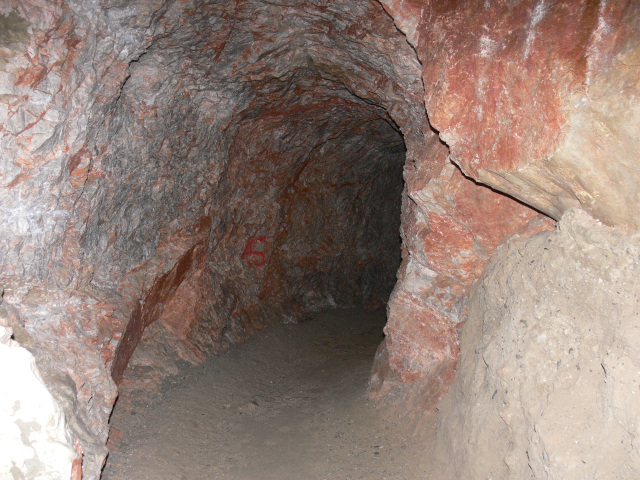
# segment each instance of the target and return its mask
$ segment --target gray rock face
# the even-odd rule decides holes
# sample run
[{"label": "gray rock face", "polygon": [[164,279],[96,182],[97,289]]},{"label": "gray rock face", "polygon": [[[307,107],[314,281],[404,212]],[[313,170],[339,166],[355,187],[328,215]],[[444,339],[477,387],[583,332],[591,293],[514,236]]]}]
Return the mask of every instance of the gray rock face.
[{"label": "gray rock face", "polygon": [[[579,206],[609,225],[634,229],[638,222],[637,134],[638,18],[632,2],[575,2],[409,2],[394,0],[287,1],[235,0],[6,0],[0,6],[0,281],[4,291],[0,320],[33,355],[81,447],[84,479],[97,479],[105,456],[109,416],[123,372],[148,326],[167,328],[147,337],[170,344],[180,357],[194,361],[262,328],[269,318],[302,319],[308,310],[361,303],[374,307],[385,303],[392,289],[386,340],[376,359],[372,384],[375,396],[413,394],[420,409],[433,407],[451,385],[459,357],[458,327],[464,319],[464,301],[473,282],[480,276],[496,247],[514,232],[537,232],[554,227],[526,204],[557,218],[569,207]],[[509,193],[524,204],[472,182],[466,175]],[[608,402],[618,393],[607,389]]]}]

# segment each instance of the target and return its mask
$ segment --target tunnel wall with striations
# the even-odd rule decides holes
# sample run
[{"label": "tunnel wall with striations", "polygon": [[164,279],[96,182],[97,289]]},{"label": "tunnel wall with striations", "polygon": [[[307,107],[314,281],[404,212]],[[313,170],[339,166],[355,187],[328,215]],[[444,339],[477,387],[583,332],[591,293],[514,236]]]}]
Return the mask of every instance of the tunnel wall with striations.
[{"label": "tunnel wall with striations", "polygon": [[638,228],[638,134],[640,130],[638,36],[640,21],[633,2],[561,2],[299,1],[107,0],[8,0],[0,5],[0,257],[3,292],[0,321],[34,355],[46,384],[63,410],[82,453],[84,478],[97,479],[105,456],[109,417],[119,381],[147,326],[161,324],[177,339],[180,356],[194,361],[258,330],[275,314],[299,320],[311,309],[362,303],[375,307],[389,299],[386,338],[377,353],[371,383],[372,396],[404,400],[416,411],[432,408],[453,382],[460,351],[458,332],[465,319],[465,298],[499,244],[514,234],[522,238],[549,230],[570,208],[580,208],[610,227],[629,232]]}]

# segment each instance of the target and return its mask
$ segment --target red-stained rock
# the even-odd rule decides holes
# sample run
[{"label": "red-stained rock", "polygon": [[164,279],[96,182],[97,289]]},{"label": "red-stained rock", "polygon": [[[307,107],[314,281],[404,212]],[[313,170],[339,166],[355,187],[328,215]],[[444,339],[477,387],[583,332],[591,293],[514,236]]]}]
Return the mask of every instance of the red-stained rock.
[{"label": "red-stained rock", "polygon": [[[441,170],[440,175],[427,184],[412,181],[411,175],[407,176],[408,196],[414,201],[405,205],[402,230],[407,250],[405,259],[399,271],[398,282],[388,304],[389,319],[386,328],[386,353],[377,357],[373,368],[371,396],[378,399],[395,390],[402,391],[422,408],[433,408],[438,399],[445,394],[452,381],[459,355],[458,327],[464,322],[463,303],[471,284],[480,274],[498,244],[515,232],[531,224],[531,234],[553,227],[554,222],[545,220],[534,211],[506,197],[465,179],[457,168],[449,165]],[[379,365],[379,361],[389,361],[389,366]],[[433,148],[443,149],[440,144],[433,143]]]},{"label": "red-stained rock", "polygon": [[121,382],[123,373],[133,352],[137,346],[146,327],[160,318],[164,312],[164,304],[172,300],[177,290],[182,284],[186,277],[194,268],[194,263],[201,263],[199,259],[207,249],[202,245],[196,244],[177,260],[171,270],[157,278],[149,292],[141,302],[137,304],[128,323],[116,350],[111,369],[112,377],[117,384]]},{"label": "red-stained rock", "polygon": [[[468,2],[414,2],[383,0],[382,2],[415,47],[422,63],[426,105],[431,123],[451,150],[451,158],[471,177],[509,194],[557,219],[569,207],[580,206],[608,224],[636,229],[640,223],[637,209],[630,206],[638,204],[638,186],[628,178],[638,178],[637,151],[630,135],[638,126],[638,79],[640,75],[637,42],[640,27],[635,3],[631,1],[597,2],[522,1],[515,3],[474,1]],[[616,157],[619,168],[611,169],[609,160]]]},{"label": "red-stained rock", "polygon": [[[139,1],[132,4],[71,5],[64,1],[10,1],[0,11],[10,15],[2,40],[1,115],[3,238],[9,239],[0,249],[6,305],[15,307],[36,357],[51,370],[51,388],[64,402],[84,451],[83,471],[87,479],[96,478],[104,458],[108,415],[116,394],[110,371],[118,382],[132,354],[146,342],[135,365],[163,361],[161,343],[167,341],[180,357],[200,361],[204,352],[218,351],[285,314],[297,318],[322,305],[381,304],[387,300],[399,261],[399,209],[406,144],[410,160],[422,150],[422,132],[428,131],[419,68],[415,55],[379,4],[365,2],[277,5],[254,0],[223,4]],[[160,365],[148,378],[160,378],[164,370]]]},{"label": "red-stained rock", "polygon": [[[449,158],[471,177],[515,197],[557,219],[569,207],[579,205],[607,223],[634,228],[638,226],[637,193],[637,153],[628,132],[637,128],[637,80],[640,70],[617,58],[635,58],[638,17],[629,1],[598,5],[588,2],[521,2],[514,4],[479,2],[399,2],[388,0],[382,2],[411,42],[422,62],[426,105],[430,121],[450,150]],[[447,181],[422,174],[416,182],[407,177],[408,195],[416,203],[408,204],[402,219],[408,257],[389,307],[386,348],[391,370],[396,370],[402,380],[424,376],[432,382],[434,365],[447,361],[453,366],[458,353],[457,336],[451,331],[462,318],[458,313],[470,283],[481,273],[494,248],[512,232],[519,229],[535,213],[509,199],[473,185],[460,177],[444,187]],[[443,331],[442,335],[414,334],[416,319],[424,319],[430,330]],[[612,170],[608,159],[614,151],[620,167]],[[439,315],[424,311],[426,304],[435,308]],[[378,390],[381,378],[375,378],[373,394]],[[447,391],[445,385],[435,398]],[[619,112],[613,117],[603,112]]]},{"label": "red-stained rock", "polygon": [[611,226],[635,230],[640,223],[639,152],[640,18],[632,1],[572,2],[523,0],[518,2],[397,0],[313,2],[113,0],[95,3],[61,0],[10,0],[0,5],[0,254],[5,317],[37,359],[47,384],[70,419],[84,453],[84,479],[97,479],[105,456],[109,413],[116,396],[116,385],[130,360],[145,367],[150,384],[176,369],[164,352],[195,362],[258,330],[274,318],[300,319],[311,309],[364,303],[374,308],[387,300],[399,262],[399,201],[402,197],[402,262],[389,306],[387,337],[375,360],[372,393],[416,400],[421,407],[431,408],[452,383],[459,355],[458,328],[465,320],[464,301],[471,284],[480,276],[498,244],[515,235],[524,237],[554,226],[537,212],[556,218],[577,205]]}]

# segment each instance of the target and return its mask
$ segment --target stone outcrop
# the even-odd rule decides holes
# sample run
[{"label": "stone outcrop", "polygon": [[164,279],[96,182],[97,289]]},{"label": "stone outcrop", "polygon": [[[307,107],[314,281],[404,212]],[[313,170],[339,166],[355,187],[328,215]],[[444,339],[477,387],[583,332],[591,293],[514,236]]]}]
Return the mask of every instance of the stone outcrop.
[{"label": "stone outcrop", "polygon": [[[468,2],[407,1],[381,0],[416,51],[421,62],[425,91],[425,104],[431,124],[449,148],[448,157],[469,179],[505,193],[557,221],[568,208],[581,208],[608,225],[631,231],[638,228],[638,153],[637,149],[640,69],[638,59],[639,16],[634,2],[571,2],[523,1],[514,3],[476,1]],[[520,227],[534,232],[553,226],[553,222],[526,224],[534,213],[469,185],[461,187],[469,192],[454,200],[433,168],[443,164],[427,162],[416,176],[422,185],[414,186],[407,175],[408,210],[402,215],[407,253],[389,309],[386,344],[379,350],[373,373],[374,392],[387,393],[401,387],[401,396],[415,388],[430,407],[448,389],[458,358],[458,327],[464,320],[463,305],[468,289],[497,245]],[[421,379],[411,387],[406,380]]]},{"label": "stone outcrop", "polygon": [[[426,106],[431,123],[451,150],[451,158],[468,175],[516,198],[558,220],[567,208],[580,207],[607,224],[635,229],[639,226],[638,191],[632,178],[638,178],[638,151],[634,141],[638,127],[638,36],[639,22],[636,3],[632,1],[596,2],[581,0],[570,2],[545,1],[493,2],[484,1],[456,2],[381,0],[415,48],[422,64],[426,91]],[[612,151],[616,155],[618,169],[609,168]]]},{"label": "stone outcrop", "polygon": [[637,234],[627,235],[605,226],[580,210],[570,210],[562,218],[557,231],[544,232],[529,238],[514,238],[499,249],[482,278],[473,289],[467,304],[469,315],[461,336],[462,354],[457,379],[449,394],[439,406],[441,417],[438,427],[438,459],[452,456],[460,460],[448,464],[447,478],[476,478],[531,479],[637,478],[640,474],[640,460],[637,442],[640,417],[638,401],[640,354],[638,343],[640,311],[638,278],[640,239]]},{"label": "stone outcrop", "polygon": [[[481,272],[498,244],[508,235],[519,230],[534,232],[550,228],[551,223],[532,210],[492,191],[478,186],[463,177],[459,170],[447,164],[438,176],[425,182],[419,175],[407,175],[407,194],[409,199],[402,216],[405,260],[399,271],[398,282],[388,304],[388,323],[385,328],[386,338],[376,354],[371,382],[373,398],[395,401],[416,402],[413,407],[419,411],[432,408],[447,390],[452,381],[459,358],[458,329],[464,320],[463,310],[468,288]],[[417,176],[420,181],[411,181]]]},{"label": "stone outcrop", "polygon": [[272,318],[302,319],[310,309],[363,303],[375,308],[390,299],[386,336],[374,363],[372,394],[379,398],[398,398],[418,408],[432,408],[453,382],[460,351],[458,331],[465,320],[465,298],[498,246],[510,237],[524,238],[551,229],[569,208],[580,208],[609,227],[631,232],[640,226],[638,171],[640,18],[632,1],[591,2],[521,1],[514,2],[385,0],[325,1],[90,0],[7,0],[0,5],[0,274],[5,293],[0,320],[35,357],[44,380],[62,410],[81,450],[84,478],[97,479],[105,456],[109,414],[123,374],[140,341],[166,342],[180,358],[196,361],[262,328]]}]

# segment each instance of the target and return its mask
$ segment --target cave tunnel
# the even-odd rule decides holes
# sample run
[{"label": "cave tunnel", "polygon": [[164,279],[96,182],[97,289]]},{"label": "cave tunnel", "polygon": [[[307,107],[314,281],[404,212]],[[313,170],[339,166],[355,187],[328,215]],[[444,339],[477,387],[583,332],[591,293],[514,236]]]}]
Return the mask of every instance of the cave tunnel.
[{"label": "cave tunnel", "polygon": [[[341,70],[343,64],[356,64],[371,53],[347,39],[303,28],[290,31],[274,22],[278,9],[259,2],[253,7],[265,10],[257,20],[282,35],[256,40],[255,10],[245,5],[231,13],[236,25],[229,31],[227,8],[213,3],[202,6],[203,11],[189,16],[178,31],[159,40],[133,64],[108,121],[114,134],[106,139],[104,166],[115,189],[101,191],[95,198],[82,240],[87,251],[100,251],[114,257],[131,257],[133,262],[145,261],[150,238],[184,236],[192,245],[174,267],[156,281],[128,323],[113,362],[114,379],[119,380],[145,328],[164,314],[164,303],[170,304],[171,318],[163,318],[197,350],[216,353],[229,342],[241,340],[276,315],[296,319],[324,306],[384,305],[393,286],[400,259],[400,209],[406,148],[400,128],[385,107],[391,100],[357,86],[358,81],[392,82],[371,66],[353,73]],[[113,281],[112,261],[93,271],[92,284],[110,288]],[[210,50],[228,36],[255,52],[247,60],[245,48],[225,47],[212,59]],[[359,14],[374,13],[391,33],[394,27],[381,8],[364,3]],[[139,156],[142,148],[148,161],[130,164],[123,159]],[[395,43],[411,52],[398,31]],[[344,12],[318,10],[329,19]],[[344,52],[340,62],[327,56],[334,51]],[[192,290],[187,302],[183,300],[181,288]],[[169,233],[157,233],[158,225],[169,226]],[[218,98],[230,104],[221,112]],[[417,85],[418,71],[414,68],[412,81]],[[231,64],[238,72],[235,77],[228,72]],[[162,178],[171,179],[169,184],[159,184]]]},{"label": "cave tunnel", "polygon": [[[221,461],[196,451],[194,459],[205,478],[234,478],[233,462],[252,465],[254,478],[563,478],[640,478],[638,386],[640,362],[638,283],[640,179],[640,16],[632,1],[607,2],[326,0],[134,0],[8,0],[0,6],[0,264],[0,382],[0,478],[100,479],[107,456],[127,444],[110,422],[114,404],[132,411],[167,412],[170,394],[179,402],[221,400],[197,419],[179,416],[182,433],[194,438],[220,427],[219,450],[235,437],[249,450]],[[273,428],[247,434],[243,427],[292,404],[308,414],[283,418],[280,444],[269,441]],[[249,447],[256,444],[304,459],[307,471],[293,471],[287,460],[261,466]],[[325,451],[296,441],[295,430],[316,431]],[[266,359],[282,361],[287,374],[273,377]],[[137,438],[163,434],[134,421]],[[151,466],[175,478],[164,457]],[[208,372],[229,369],[228,384]],[[247,397],[241,378],[260,389]],[[230,415],[246,423],[228,425]]]}]

